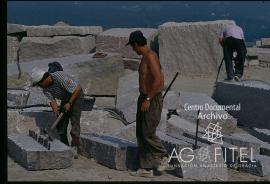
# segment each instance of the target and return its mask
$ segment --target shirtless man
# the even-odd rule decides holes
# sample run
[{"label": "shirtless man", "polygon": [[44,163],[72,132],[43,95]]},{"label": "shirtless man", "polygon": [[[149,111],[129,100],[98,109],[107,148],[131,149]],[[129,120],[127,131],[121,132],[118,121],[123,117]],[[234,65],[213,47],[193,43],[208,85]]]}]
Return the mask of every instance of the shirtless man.
[{"label": "shirtless man", "polygon": [[138,55],[142,55],[142,59],[139,68],[139,87],[140,95],[138,99],[137,105],[136,124],[136,132],[137,142],[139,150],[139,156],[140,168],[136,172],[132,172],[131,175],[135,176],[148,177],[153,177],[153,168],[157,168],[158,171],[163,171],[167,168],[168,162],[168,155],[162,144],[160,139],[156,135],[156,129],[158,125],[161,118],[161,114],[163,103],[162,92],[164,85],[164,76],[161,70],[161,66],[157,54],[148,47],[146,38],[143,35],[141,31],[138,30],[131,33],[129,39],[128,46],[130,44],[132,48]]}]

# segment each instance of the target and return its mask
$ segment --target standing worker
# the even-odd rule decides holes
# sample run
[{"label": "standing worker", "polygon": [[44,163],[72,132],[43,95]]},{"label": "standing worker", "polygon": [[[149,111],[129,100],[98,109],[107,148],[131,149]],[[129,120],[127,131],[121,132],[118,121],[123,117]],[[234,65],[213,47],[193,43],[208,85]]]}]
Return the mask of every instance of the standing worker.
[{"label": "standing worker", "polygon": [[65,112],[64,116],[61,121],[57,126],[57,130],[60,137],[60,141],[69,146],[69,143],[67,137],[67,129],[70,119],[72,128],[70,133],[72,138],[71,142],[71,146],[74,153],[74,158],[78,158],[78,151],[80,135],[80,126],[81,108],[84,96],[84,94],[80,84],[79,84],[70,76],[66,74],[62,71],[57,71],[53,73],[46,72],[42,70],[35,67],[32,72],[31,77],[33,86],[38,86],[42,88],[44,94],[48,97],[50,101],[50,105],[57,118],[59,114],[58,105],[56,99],[61,100],[60,112]]},{"label": "standing worker", "polygon": [[129,41],[126,45],[130,44],[132,48],[138,55],[142,55],[142,57],[139,68],[139,87],[140,95],[138,98],[137,106],[136,123],[136,132],[137,142],[139,150],[139,156],[140,168],[136,172],[132,172],[131,175],[135,176],[146,177],[153,177],[153,168],[157,168],[158,171],[163,171],[167,168],[168,164],[168,156],[167,152],[163,146],[160,139],[156,134],[156,129],[160,121],[163,104],[162,92],[164,85],[164,76],[161,70],[160,62],[156,53],[150,49],[147,45],[147,41],[142,32],[138,30],[130,33]]},{"label": "standing worker", "polygon": [[[241,77],[242,77],[244,68],[244,64],[246,56],[247,51],[244,40],[244,34],[242,28],[237,25],[227,25],[222,31],[220,35],[219,40],[220,43],[223,48],[223,51],[226,68],[227,77],[225,80],[229,81],[233,81],[234,80],[239,82]],[[236,52],[237,54],[236,58],[234,59],[235,61],[235,65],[233,70],[233,65],[232,61],[233,59],[233,53]]]}]

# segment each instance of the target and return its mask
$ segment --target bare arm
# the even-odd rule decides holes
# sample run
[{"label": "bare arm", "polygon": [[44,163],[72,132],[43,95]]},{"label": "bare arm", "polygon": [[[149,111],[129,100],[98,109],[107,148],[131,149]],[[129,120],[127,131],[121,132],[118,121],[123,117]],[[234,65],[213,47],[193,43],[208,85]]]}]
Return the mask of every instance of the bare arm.
[{"label": "bare arm", "polygon": [[57,115],[59,115],[58,109],[58,105],[55,98],[53,96],[52,102],[51,100],[50,105],[51,107],[53,112]]},{"label": "bare arm", "polygon": [[160,69],[159,62],[157,62],[157,58],[152,54],[149,54],[147,60],[147,65],[151,75],[152,75],[153,79],[153,82],[151,86],[150,87],[149,91],[147,93],[148,97],[151,99],[159,92],[160,88],[160,87],[163,83],[162,79],[162,75],[160,71]]},{"label": "bare arm", "polygon": [[82,88],[81,88],[80,84],[78,84],[71,96],[70,100],[69,101],[72,105],[78,97]]},{"label": "bare arm", "polygon": [[223,38],[219,38],[219,42],[222,47],[223,47],[224,38],[223,40]]}]

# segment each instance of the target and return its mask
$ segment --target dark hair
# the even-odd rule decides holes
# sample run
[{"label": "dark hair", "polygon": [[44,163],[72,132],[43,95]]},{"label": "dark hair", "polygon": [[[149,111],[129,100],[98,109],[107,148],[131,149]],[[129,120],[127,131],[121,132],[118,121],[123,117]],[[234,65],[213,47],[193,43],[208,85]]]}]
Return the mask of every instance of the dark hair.
[{"label": "dark hair", "polygon": [[131,44],[132,46],[135,42],[136,43],[140,46],[143,46],[147,44],[147,42],[146,38],[140,38],[142,39],[132,42]]},{"label": "dark hair", "polygon": [[49,72],[45,72],[42,78],[37,84],[37,85],[41,85],[39,84],[41,83],[45,80],[50,76],[50,73]]}]

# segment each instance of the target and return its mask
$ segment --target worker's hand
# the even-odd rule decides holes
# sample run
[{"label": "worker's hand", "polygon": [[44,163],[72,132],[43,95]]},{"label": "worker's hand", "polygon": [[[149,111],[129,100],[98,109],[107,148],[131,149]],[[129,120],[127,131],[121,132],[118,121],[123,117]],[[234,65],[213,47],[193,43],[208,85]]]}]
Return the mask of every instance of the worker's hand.
[{"label": "worker's hand", "polygon": [[70,103],[68,103],[64,105],[64,108],[65,112],[69,112],[71,109],[71,107]]},{"label": "worker's hand", "polygon": [[143,101],[145,102],[143,102],[141,107],[141,111],[144,112],[148,111],[150,107],[150,101],[146,100]]},{"label": "worker's hand", "polygon": [[53,110],[55,116],[57,119],[60,114],[58,110]]}]

